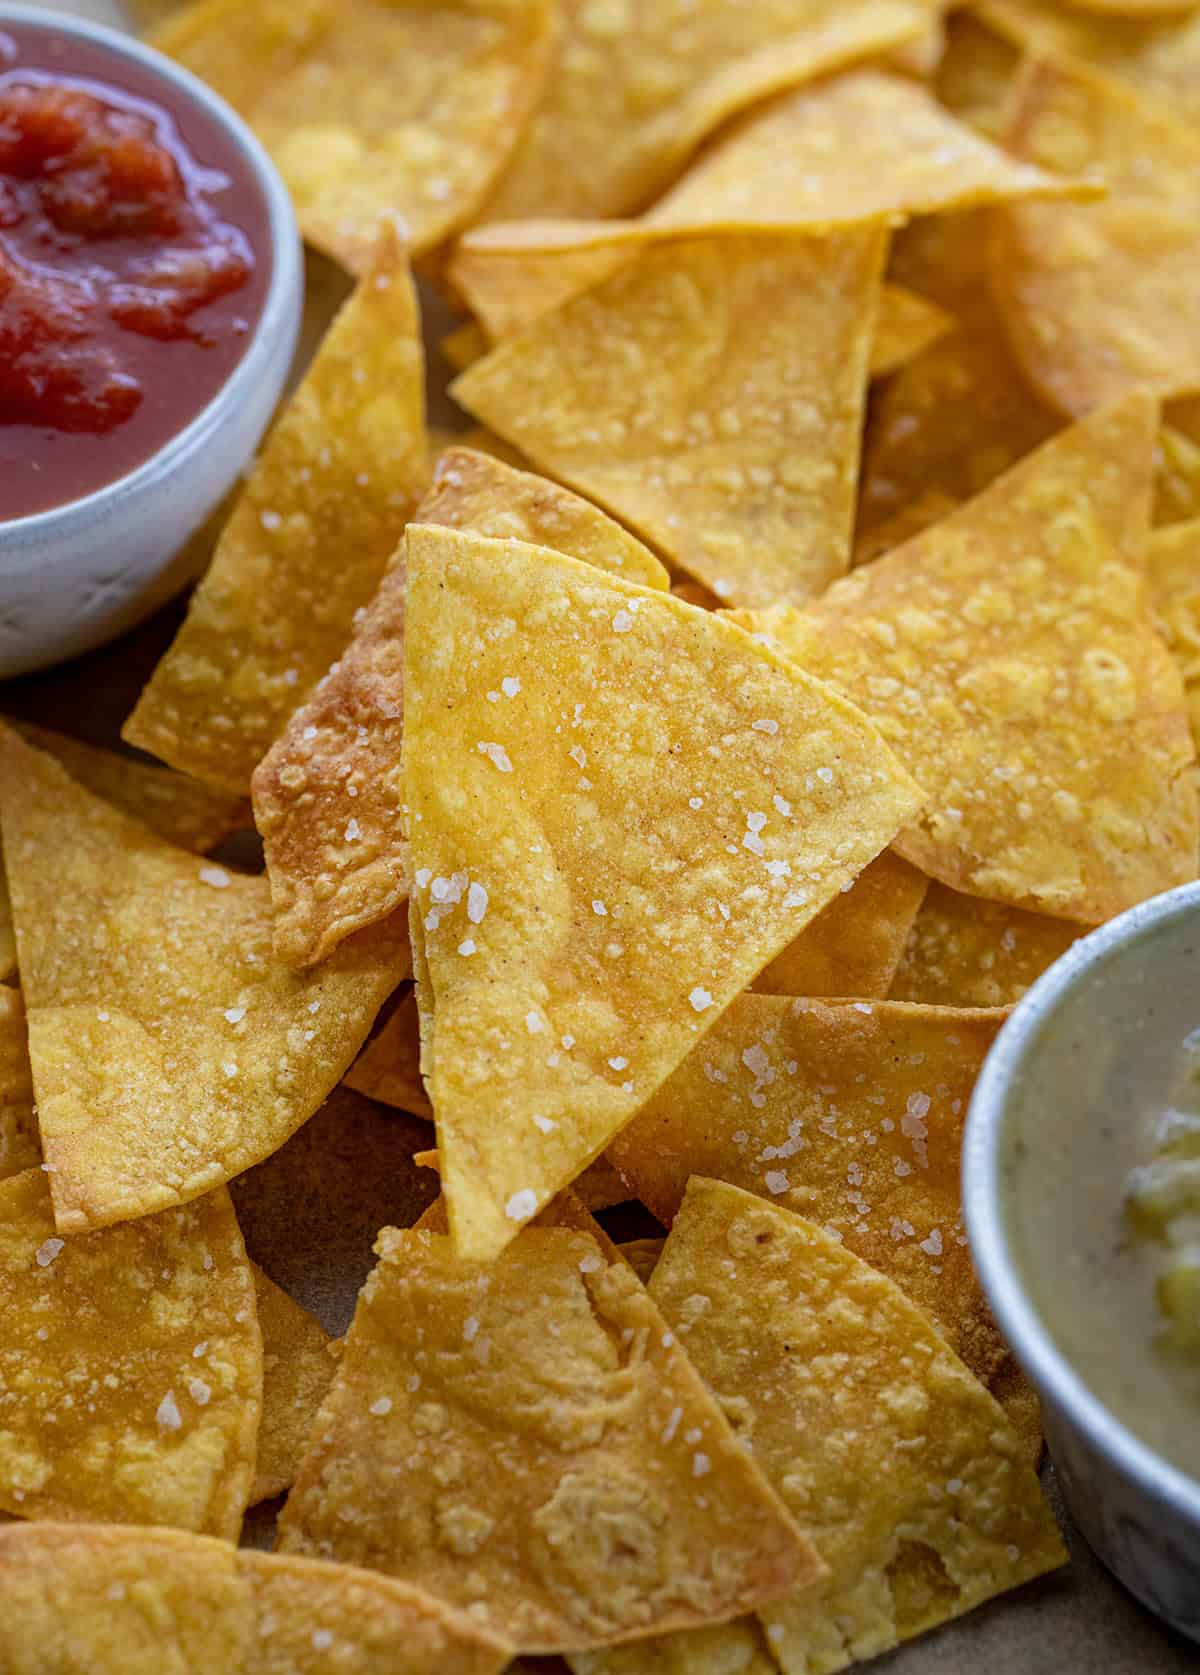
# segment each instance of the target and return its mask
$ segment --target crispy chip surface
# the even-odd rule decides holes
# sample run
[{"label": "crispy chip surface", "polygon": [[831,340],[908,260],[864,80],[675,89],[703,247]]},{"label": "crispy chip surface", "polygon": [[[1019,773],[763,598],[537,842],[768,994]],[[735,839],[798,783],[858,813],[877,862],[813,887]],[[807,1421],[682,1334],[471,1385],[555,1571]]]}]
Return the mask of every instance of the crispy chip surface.
[{"label": "crispy chip surface", "polygon": [[[263,839],[275,918],[275,947],[283,960],[302,967],[322,960],[348,935],[391,913],[407,897],[408,880],[399,841],[405,573],[402,556],[384,579],[341,662],[295,715],[253,776],[254,812]],[[640,584],[665,589],[670,581],[664,566],[634,537],[572,491],[463,447],[443,453],[433,484],[417,511],[415,521],[541,544]]]},{"label": "crispy chip surface", "polygon": [[831,1572],[824,1582],[762,1611],[783,1675],[825,1675],[895,1646],[1067,1561],[1066,1550],[1015,1432],[996,1403],[945,1343],[935,1326],[887,1277],[871,1268],[828,1231],[723,1182],[693,1180],[651,1281],[651,1293],[711,1389],[742,1414],[741,1432],[798,1520],[809,1529]]},{"label": "crispy chip surface", "polygon": [[400,1001],[378,1032],[371,1038],[344,1077],[345,1084],[356,1091],[383,1104],[395,1107],[432,1120],[433,1112],[421,1078],[419,1018],[415,991],[410,990]]},{"label": "crispy chip surface", "polygon": [[263,1382],[262,1344],[255,1318],[253,1278],[228,1193],[223,1187],[181,1208],[64,1241],[56,1236],[46,1175],[33,1168],[0,1184],[0,1507],[27,1518],[172,1525],[237,1540],[253,1475]]},{"label": "crispy chip surface", "polygon": [[805,930],[759,974],[752,985],[756,992],[816,998],[825,997],[884,998],[889,991],[928,885],[925,875],[888,849],[868,865],[847,890],[840,892]]},{"label": "crispy chip surface", "polygon": [[599,8],[585,0],[563,0],[557,49],[541,109],[485,214],[489,220],[517,220],[536,216],[609,217],[635,213],[666,187],[699,142],[731,115],[778,91],[917,36],[933,10],[927,0],[861,0],[850,7],[837,0],[709,0],[634,0],[629,6]]},{"label": "crispy chip surface", "polygon": [[904,856],[954,889],[1092,925],[1196,874],[1197,830],[1192,748],[1180,676],[1148,617],[1141,567],[1146,543],[1155,403],[1138,392],[1056,437],[941,523],[838,584],[806,612],[753,613],[755,627],[772,629],[803,666],[830,680],[871,714],[930,796],[926,806],[895,844]]},{"label": "crispy chip surface", "polygon": [[933,82],[939,100],[959,118],[994,139],[1001,140],[1006,125],[1006,100],[1022,55],[1012,41],[989,27],[972,12],[961,10],[948,17],[945,24],[945,47]]},{"label": "crispy chip surface", "polygon": [[414,874],[414,961],[423,1026],[423,1070],[434,1108],[452,1228],[463,1254],[490,1255],[602,1149],[738,993],[885,844],[920,796],[858,713],[819,683],[789,679],[789,667],[722,618],[541,549],[413,525],[410,530],[404,779]]},{"label": "crispy chip surface", "polygon": [[123,732],[128,741],[228,790],[246,792],[254,769],[295,709],[342,651],[352,632],[355,613],[370,600],[428,478],[424,417],[423,358],[415,294],[396,231],[385,223],[372,267],[335,320],[304,380],[273,429],[218,544],[211,567],[192,598],[187,619],[156,670]]},{"label": "crispy chip surface", "polygon": [[674,1219],[692,1174],[721,1178],[840,1232],[847,1248],[879,1268],[944,1325],[953,1348],[979,1376],[987,1379],[1004,1353],[972,1269],[961,1219],[959,1171],[962,1128],[975,1079],[1005,1014],[854,1001],[830,1004],[744,994],[610,1147],[610,1156],[638,1196],[665,1225]]},{"label": "crispy chip surface", "polygon": [[38,1166],[42,1160],[34,1110],[32,1076],[29,1058],[24,1006],[20,992],[0,982],[0,1180]]},{"label": "crispy chip surface", "polygon": [[724,1619],[817,1573],[808,1545],[785,1517],[628,1267],[586,1235],[557,1228],[529,1228],[489,1266],[456,1258],[447,1236],[384,1229],[379,1242],[381,1261],[363,1291],[333,1386],[280,1523],[280,1547],[421,1577],[423,1585],[449,1603],[471,1607],[475,1620],[527,1651],[569,1650]]},{"label": "crispy chip surface", "polygon": [[1003,1007],[1015,1004],[1044,971],[1083,933],[1077,924],[964,895],[933,881],[917,915],[890,990],[890,999],[940,1006]]},{"label": "crispy chip surface", "polygon": [[878,228],[834,237],[717,236],[650,247],[604,282],[503,343],[456,380],[454,394],[468,410],[551,473],[598,501],[728,603],[807,599],[847,568],[861,422],[885,238]]},{"label": "crispy chip surface", "polygon": [[746,1617],[713,1627],[673,1634],[600,1651],[572,1653],[566,1660],[574,1675],[778,1675],[779,1666],[768,1650],[762,1627],[754,1617]]},{"label": "crispy chip surface", "polygon": [[262,1415],[258,1433],[256,1471],[249,1498],[251,1504],[279,1495],[292,1484],[311,1426],[332,1379],[335,1363],[329,1349],[330,1339],[318,1321],[290,1297],[256,1265],[252,1268],[259,1325],[263,1344],[263,1376]]},{"label": "crispy chip surface", "polygon": [[1030,64],[1019,79],[1006,137],[1016,154],[1053,168],[1095,171],[1110,188],[1105,201],[1087,206],[1012,204],[995,213],[992,228],[992,284],[1022,373],[1038,392],[1064,413],[1079,415],[1136,387],[1147,386],[1164,395],[1188,393],[1200,386],[1200,301],[1194,281],[1200,254],[1200,136],[1190,123],[1081,66],[1045,61]]},{"label": "crispy chip surface", "polygon": [[885,284],[882,288],[874,338],[870,358],[871,378],[881,378],[893,374],[953,329],[953,319],[937,305],[898,285]]},{"label": "crispy chip surface", "polygon": [[1193,738],[1200,745],[1200,519],[1181,523],[1153,532],[1147,550],[1147,574],[1154,615],[1183,677]]},{"label": "crispy chip surface", "polygon": [[239,876],[180,851],[75,784],[58,764],[0,728],[0,820],[20,954],[40,1123],[59,1232],[74,1232],[145,1214],[196,1197],[271,1153],[312,1114],[352,1061],[385,997],[409,972],[409,954],[403,919],[384,922],[345,946],[314,976],[297,976],[271,958],[267,880]]},{"label": "crispy chip surface", "polygon": [[8,1675],[188,1675],[204,1669],[218,1675],[370,1675],[499,1675],[512,1652],[414,1587],[347,1567],[236,1549],[212,1538],[157,1528],[19,1524],[0,1531],[0,1567],[5,1579],[5,1611],[0,1618],[0,1660]]},{"label": "crispy chip surface", "polygon": [[515,147],[541,89],[550,51],[552,18],[548,0],[254,0],[200,0],[158,30],[153,43],[217,89],[250,123],[273,157],[291,193],[304,238],[355,272],[369,272],[377,227],[385,218],[400,217],[413,252],[423,252],[442,242],[477,211]]}]

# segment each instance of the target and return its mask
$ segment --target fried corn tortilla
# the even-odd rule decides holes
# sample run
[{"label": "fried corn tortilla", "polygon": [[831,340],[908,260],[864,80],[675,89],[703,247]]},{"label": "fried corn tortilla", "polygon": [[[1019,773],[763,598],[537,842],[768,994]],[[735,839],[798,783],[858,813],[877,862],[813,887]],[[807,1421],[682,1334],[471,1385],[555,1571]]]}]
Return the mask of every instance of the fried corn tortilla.
[{"label": "fried corn tortilla", "polygon": [[649,247],[602,284],[507,340],[456,380],[452,393],[475,417],[508,439],[546,471],[597,501],[727,603],[801,602],[848,567],[860,430],[886,234],[878,227],[825,239],[788,235],[716,236]]},{"label": "fried corn tortilla", "polygon": [[937,305],[898,285],[883,284],[875,332],[870,355],[869,371],[872,379],[889,377],[918,356],[954,328],[953,318]]},{"label": "fried corn tortilla", "polygon": [[962,1129],[973,1084],[1005,1013],[845,1000],[836,1004],[748,994],[740,997],[669,1080],[610,1145],[610,1157],[636,1194],[664,1224],[671,1225],[693,1174],[721,1179],[783,1205],[840,1234],[847,1248],[894,1279],[911,1298],[941,1322],[954,1351],[986,1382],[1004,1353],[972,1268],[961,1218],[959,1170]]},{"label": "fried corn tortilla", "polygon": [[0,1567],[5,1577],[5,1611],[0,1616],[0,1662],[9,1675],[173,1675],[209,1669],[216,1675],[399,1675],[500,1675],[512,1652],[411,1585],[341,1566],[233,1548],[220,1540],[163,1529],[33,1524],[0,1530]]},{"label": "fried corn tortilla", "polygon": [[996,1403],[945,1343],[933,1322],[885,1275],[874,1270],[825,1229],[723,1182],[693,1179],[649,1289],[708,1386],[741,1418],[740,1433],[798,1521],[809,1529],[830,1571],[823,1583],[762,1610],[771,1649],[784,1675],[826,1675],[895,1646],[1067,1561],[1066,1551],[1016,1432]]},{"label": "fried corn tortilla", "polygon": [[645,1238],[623,1242],[618,1248],[623,1259],[629,1263],[644,1286],[648,1284],[665,1242],[664,1238]]},{"label": "fried corn tortilla", "polygon": [[181,1208],[66,1240],[57,1237],[46,1175],[35,1167],[0,1184],[0,1507],[25,1518],[96,1522],[166,1524],[237,1540],[252,1481],[263,1386],[263,1360],[251,1272],[228,1192],[223,1186]]},{"label": "fried corn tortilla", "polygon": [[1157,458],[1153,521],[1156,527],[1200,518],[1200,403],[1194,397],[1166,404],[1159,434],[1159,449]]},{"label": "fried corn tortilla", "polygon": [[[404,563],[400,553],[364,615],[344,656],[308,702],[299,708],[253,776],[254,807],[271,883],[276,952],[288,963],[305,968],[325,958],[345,937],[394,911],[408,895],[408,880],[400,842],[400,743],[403,719]],[[415,515],[416,521],[547,546],[640,584],[666,590],[670,580],[664,567],[637,539],[573,492],[464,447],[443,452],[433,483]]]},{"label": "fried corn tortilla", "polygon": [[438,1598],[472,1611],[473,1620],[530,1653],[572,1650],[725,1619],[815,1578],[818,1570],[807,1543],[786,1517],[676,1345],[628,1265],[586,1235],[557,1228],[526,1229],[491,1265],[462,1260],[444,1235],[387,1229],[379,1236],[380,1263],[362,1293],[330,1395],[280,1522],[280,1548],[417,1576]]},{"label": "fried corn tortilla", "polygon": [[1084,66],[1044,61],[1029,63],[1018,79],[1006,133],[1007,144],[1020,156],[1048,167],[1096,173],[1110,189],[1102,203],[1056,206],[1050,213],[1033,203],[1008,205],[994,214],[991,230],[992,283],[1012,347],[1025,378],[1054,408],[1078,416],[1137,387],[1150,387],[1163,396],[1189,393],[1200,386],[1200,301],[1194,281],[1200,254],[1200,133],[1183,117],[1162,110]]},{"label": "fried corn tortilla", "polygon": [[258,1266],[252,1265],[257,1312],[263,1347],[262,1414],[258,1434],[255,1476],[248,1499],[251,1505],[283,1493],[292,1484],[312,1423],[333,1377],[335,1361],[330,1349],[330,1340],[320,1323],[271,1280]]},{"label": "fried corn tortilla", "polygon": [[1150,595],[1156,620],[1183,677],[1193,739],[1200,742],[1200,520],[1191,520],[1154,532],[1147,548],[1147,573]]},{"label": "fried corn tortilla", "polygon": [[271,1153],[314,1112],[356,1055],[382,1002],[410,970],[404,917],[384,922],[345,945],[313,976],[295,975],[271,957],[267,880],[240,876],[181,851],[75,784],[59,765],[0,727],[0,822],[19,949],[41,1134],[59,1233],[76,1233],[196,1198]]},{"label": "fried corn tortilla", "polygon": [[965,895],[933,881],[922,903],[889,992],[890,999],[938,1006],[1005,1007],[1017,1003],[1032,984],[1084,933],[1077,924]]},{"label": "fried corn tortilla", "polygon": [[344,1084],[366,1097],[431,1120],[433,1113],[420,1075],[420,1050],[419,1017],[415,992],[410,990],[401,1000],[376,1034],[372,1036],[344,1077]]},{"label": "fried corn tortilla", "polygon": [[861,716],[720,617],[541,549],[428,527],[410,526],[404,778],[415,886],[411,916],[426,1086],[434,1108],[453,1233],[463,1255],[490,1256],[606,1145],[736,996],[882,848],[921,797]]},{"label": "fried corn tortilla", "polygon": [[1002,142],[1006,118],[1005,106],[1022,55],[1014,43],[988,26],[973,11],[957,10],[945,20],[945,46],[932,82],[939,101],[960,119],[995,141]]},{"label": "fried corn tortilla", "polygon": [[800,935],[758,975],[752,986],[755,992],[815,998],[828,997],[884,998],[888,994],[928,885],[927,877],[892,851],[886,850],[869,864],[846,891],[840,892]]},{"label": "fried corn tortilla", "polygon": [[1192,749],[1181,677],[1150,621],[1141,569],[1147,540],[1155,403],[1138,391],[1054,438],[941,523],[841,582],[806,612],[748,612],[754,628],[771,632],[800,665],[834,684],[868,711],[930,796],[922,811],[895,843],[901,854],[952,889],[1086,924],[1097,924],[1149,896],[1195,877],[1198,835]]},{"label": "fried corn tortilla", "polygon": [[541,106],[498,190],[486,206],[486,220],[522,220],[540,216],[606,218],[636,213],[668,186],[701,141],[730,117],[776,92],[910,40],[922,32],[934,9],[929,0],[861,0],[849,7],[841,0],[636,0],[631,5],[599,7],[585,0],[565,0],[560,9],[558,42]]},{"label": "fried corn tortilla", "polygon": [[475,215],[513,152],[542,89],[551,47],[552,13],[548,0],[254,0],[198,0],[158,29],[152,43],[209,83],[249,122],[270,153],[288,186],[305,239],[356,273],[369,273],[380,220],[398,216],[414,255],[434,248]]},{"label": "fried corn tortilla", "polygon": [[252,772],[294,711],[342,651],[353,632],[355,613],[370,600],[428,478],[422,355],[417,302],[397,231],[384,222],[371,268],[336,318],[306,376],[273,429],[222,535],[210,568],[192,597],[186,621],[156,669],[123,731],[126,739],[192,774],[240,794],[248,791]]},{"label": "fried corn tortilla", "polygon": [[779,1675],[779,1665],[770,1654],[762,1626],[754,1617],[744,1617],[718,1626],[664,1636],[604,1650],[571,1654],[566,1660],[573,1675]]},{"label": "fried corn tortilla", "polygon": [[0,1180],[38,1166],[42,1157],[34,1111],[32,1076],[29,1057],[24,1005],[19,991],[0,982]]}]

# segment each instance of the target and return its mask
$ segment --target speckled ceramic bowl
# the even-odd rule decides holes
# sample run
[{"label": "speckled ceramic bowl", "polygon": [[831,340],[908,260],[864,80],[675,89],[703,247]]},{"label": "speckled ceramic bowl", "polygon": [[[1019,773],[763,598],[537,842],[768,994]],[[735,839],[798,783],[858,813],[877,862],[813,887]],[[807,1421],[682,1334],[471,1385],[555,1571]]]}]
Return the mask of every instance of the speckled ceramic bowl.
[{"label": "speckled ceramic bowl", "polygon": [[[1158,1052],[1143,1026],[1157,1007],[1177,1031],[1179,1013],[1200,1021],[1200,980],[1181,987],[1177,972],[1190,966],[1200,977],[1200,884],[1192,884],[1148,901],[1080,941],[1031,989],[1001,1033],[978,1082],[970,1110],[964,1151],[963,1194],[967,1226],[977,1269],[1000,1328],[1042,1398],[1047,1441],[1072,1514],[1096,1554],[1143,1603],[1181,1633],[1200,1642],[1200,1482],[1169,1464],[1119,1421],[1067,1357],[1024,1280],[1006,1175],[1018,1183],[1048,1161],[1053,1125],[1105,1107],[1110,1067]],[[1116,1343],[1113,1354],[1136,1356],[1138,1345]]]},{"label": "speckled ceramic bowl", "polygon": [[87,496],[32,516],[0,522],[0,677],[14,676],[66,659],[109,640],[142,619],[191,578],[183,546],[228,491],[252,455],[282,393],[295,350],[303,302],[303,272],[300,241],[290,200],[280,177],[256,138],[227,105],[192,75],[130,37],[78,17],[0,2],[0,30],[6,22],[81,37],[161,78],[174,102],[195,104],[230,137],[265,199],[273,256],[272,276],[262,310],[245,353],[210,404],[135,470]]}]

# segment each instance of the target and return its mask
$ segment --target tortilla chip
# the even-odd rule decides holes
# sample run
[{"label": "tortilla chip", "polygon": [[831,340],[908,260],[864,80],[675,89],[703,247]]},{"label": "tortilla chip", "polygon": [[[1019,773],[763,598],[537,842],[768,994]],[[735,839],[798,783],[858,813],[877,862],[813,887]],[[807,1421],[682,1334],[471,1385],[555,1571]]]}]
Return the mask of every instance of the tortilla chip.
[{"label": "tortilla chip", "polygon": [[803,933],[758,975],[752,986],[757,993],[812,997],[886,998],[929,882],[922,873],[889,849],[873,860],[844,892],[838,894]]},{"label": "tortilla chip", "polygon": [[1022,55],[1010,40],[995,32],[971,11],[956,11],[945,20],[945,48],[933,82],[938,99],[958,118],[1000,143],[1006,127],[1006,106]]},{"label": "tortilla chip", "polygon": [[935,74],[944,51],[946,23],[943,16],[934,17],[926,26],[923,33],[904,45],[893,49],[883,61],[887,68],[926,82]]},{"label": "tortilla chip", "polygon": [[453,1232],[463,1255],[494,1255],[532,1214],[598,1154],[746,984],[871,860],[921,797],[858,715],[721,618],[542,549],[410,526],[404,772],[414,876],[414,967],[423,1028],[423,1071],[434,1107]]},{"label": "tortilla chip", "polygon": [[73,1233],[156,1211],[201,1195],[271,1153],[314,1112],[354,1058],[383,1000],[409,972],[404,918],[384,922],[342,949],[313,977],[296,976],[271,958],[267,880],[237,876],[178,850],[74,783],[59,765],[0,727],[0,819],[20,956],[40,1125],[59,1232]]},{"label": "tortilla chip", "polygon": [[883,520],[857,532],[853,552],[853,566],[870,563],[911,539],[947,516],[960,502],[937,489],[930,489]]},{"label": "tortilla chip", "polygon": [[1200,518],[1200,403],[1192,398],[1166,405],[1159,434],[1158,456],[1156,460],[1155,495],[1153,521],[1156,527]]},{"label": "tortilla chip", "polygon": [[228,1192],[221,1187],[190,1205],[66,1241],[56,1237],[46,1174],[33,1168],[0,1185],[0,1507],[26,1518],[172,1525],[236,1540],[252,1483],[264,1364],[250,1269]]},{"label": "tortilla chip", "polygon": [[1027,380],[1053,407],[1077,416],[1143,385],[1162,395],[1188,393],[1200,386],[1200,300],[1194,280],[1200,257],[1200,198],[1195,184],[1200,165],[1200,137],[1187,122],[1082,66],[1044,61],[1029,63],[1018,80],[1006,138],[1015,153],[1048,166],[1097,173],[1110,189],[1099,205],[1055,205],[1052,212],[1032,203],[1005,206],[994,215],[991,234],[993,288],[1017,359]]},{"label": "tortilla chip", "polygon": [[918,1305],[940,1320],[956,1353],[985,1381],[1004,1352],[975,1277],[962,1225],[959,1171],[962,1128],[975,1079],[1005,1013],[860,1002],[823,1003],[744,994],[610,1147],[611,1158],[637,1195],[666,1226],[673,1222],[692,1174],[716,1177],[794,1209],[840,1234],[849,1249],[893,1278]]},{"label": "tortilla chip", "polygon": [[954,328],[953,318],[935,304],[900,286],[885,284],[882,288],[869,366],[871,378],[881,378],[894,373],[927,350],[935,342]]},{"label": "tortilla chip", "polygon": [[17,972],[17,954],[14,928],[12,924],[11,905],[8,898],[7,887],[2,875],[0,875],[0,982],[5,982],[15,977]]},{"label": "tortilla chip", "polygon": [[938,1006],[1003,1007],[1017,1003],[1032,984],[1084,933],[1077,924],[961,894],[933,881],[921,907],[890,990],[890,999]]},{"label": "tortilla chip", "polygon": [[[254,804],[271,884],[277,954],[289,963],[303,968],[324,959],[345,937],[394,911],[408,895],[408,879],[398,838],[401,805],[400,754],[403,708],[404,566],[397,561],[367,609],[349,649],[307,704],[298,709],[253,777]],[[416,521],[544,545],[642,585],[665,589],[670,581],[665,568],[637,539],[571,491],[461,447],[443,453],[432,485],[416,514]]]},{"label": "tortilla chip", "polygon": [[332,1379],[335,1366],[328,1335],[318,1321],[284,1292],[257,1265],[252,1265],[258,1319],[263,1342],[262,1415],[258,1433],[256,1471],[249,1497],[251,1505],[283,1493],[292,1483],[312,1425]]},{"label": "tortilla chip", "polygon": [[572,1192],[589,1212],[593,1213],[627,1203],[633,1196],[626,1184],[607,1157],[602,1154],[591,1163],[572,1183]]},{"label": "tortilla chip", "polygon": [[1200,749],[1200,519],[1158,530],[1151,536],[1147,551],[1147,577],[1155,618],[1182,675],[1193,738]]},{"label": "tortilla chip", "polygon": [[278,421],[224,531],[211,567],[190,601],[188,618],[157,668],[124,729],[125,739],[217,785],[244,794],[255,767],[295,709],[340,654],[353,630],[355,613],[370,600],[428,477],[424,417],[423,359],[416,299],[397,234],[384,225],[374,267],[343,308],[304,380]]},{"label": "tortilla chip", "polygon": [[855,572],[805,612],[748,613],[798,660],[862,704],[930,795],[920,814],[895,842],[901,854],[950,888],[1088,924],[1098,924],[1142,899],[1195,877],[1198,832],[1191,743],[1181,677],[1149,619],[1139,567],[1146,547],[1155,405],[1148,395],[1139,391],[1064,432],[925,534]]},{"label": "tortilla chip", "polygon": [[860,430],[885,234],[878,228],[828,239],[771,235],[684,240],[647,250],[599,286],[500,346],[458,378],[452,392],[474,415],[509,438],[544,469],[597,501],[728,603],[806,599],[847,568]]},{"label": "tortilla chip", "polygon": [[378,1032],[371,1038],[344,1077],[345,1084],[366,1097],[430,1120],[434,1117],[420,1074],[419,1019],[415,992],[410,990],[400,1001]]},{"label": "tortilla chip", "polygon": [[8,1675],[63,1675],[86,1668],[88,1675],[183,1675],[206,1669],[217,1675],[324,1675],[332,1669],[351,1675],[499,1675],[512,1652],[414,1587],[346,1567],[237,1549],[210,1538],[164,1529],[14,1524],[0,1534],[0,1566],[5,1578],[5,1611],[0,1619],[0,1662]]},{"label": "tortilla chip", "polygon": [[184,9],[189,0],[127,0],[126,8],[131,14],[138,29],[143,32],[147,32],[157,27],[166,19]]},{"label": "tortilla chip", "polygon": [[886,1276],[873,1270],[827,1230],[718,1180],[693,1179],[650,1286],[652,1294],[710,1388],[741,1408],[741,1434],[797,1519],[810,1529],[830,1572],[822,1584],[761,1610],[774,1656],[785,1675],[828,1675],[960,1616],[985,1600],[1064,1564],[1068,1556],[1017,1435],[996,1403],[943,1341],[934,1324]]},{"label": "tortilla chip", "polygon": [[1010,1424],[1020,1440],[1021,1456],[1033,1471],[1039,1471],[1045,1452],[1045,1441],[1042,1430],[1041,1403],[1036,1391],[1024,1374],[1013,1356],[1009,1352],[988,1383],[989,1392],[1003,1409]]},{"label": "tortilla chip", "polygon": [[[445,1236],[386,1228],[379,1237],[380,1263],[362,1293],[335,1379],[279,1525],[280,1550],[332,1556],[394,1573],[417,1575],[437,1597],[471,1610],[473,1620],[531,1653],[572,1650],[720,1620],[814,1579],[816,1563],[665,1328],[628,1265],[586,1235],[555,1228],[526,1229],[490,1266],[461,1260]],[[702,1505],[694,1484],[704,1476]]]},{"label": "tortilla chip", "polygon": [[861,0],[851,7],[838,0],[716,0],[656,0],[652,6],[598,8],[584,0],[568,0],[561,9],[559,38],[542,105],[486,213],[487,220],[518,220],[541,216],[600,218],[634,214],[670,184],[696,146],[727,119],[772,94],[909,40],[922,32],[935,8],[926,0]]},{"label": "tortilla chip", "polygon": [[623,1259],[628,1262],[644,1286],[648,1284],[665,1242],[664,1238],[646,1238],[623,1242],[618,1248]]},{"label": "tortilla chip", "polygon": [[455,371],[462,371],[489,351],[490,346],[488,338],[483,329],[476,321],[469,321],[440,338],[439,348],[443,357]]},{"label": "tortilla chip", "polygon": [[357,273],[370,272],[376,232],[382,220],[399,217],[414,255],[435,248],[476,214],[513,152],[540,94],[550,55],[552,18],[548,0],[292,0],[200,0],[156,32],[153,44],[208,82],[248,121],[273,157],[290,191],[304,238]]},{"label": "tortilla chip", "polygon": [[33,1103],[33,1089],[23,1001],[19,991],[0,983],[0,1180],[40,1165],[42,1158]]},{"label": "tortilla chip", "polygon": [[572,1653],[566,1660],[574,1675],[778,1675],[779,1667],[768,1649],[762,1626],[751,1616],[708,1628],[674,1634],[601,1651]]}]

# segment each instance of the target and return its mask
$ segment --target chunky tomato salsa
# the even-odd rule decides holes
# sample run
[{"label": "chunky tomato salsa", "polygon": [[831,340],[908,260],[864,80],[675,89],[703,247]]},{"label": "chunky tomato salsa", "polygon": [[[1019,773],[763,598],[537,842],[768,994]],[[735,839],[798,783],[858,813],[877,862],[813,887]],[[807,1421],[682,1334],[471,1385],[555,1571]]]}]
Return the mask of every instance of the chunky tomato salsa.
[{"label": "chunky tomato salsa", "polygon": [[0,26],[0,520],[20,517],[84,496],[140,465],[209,403],[245,351],[270,281],[270,245],[265,201],[234,143],[217,124],[150,71],[105,49],[45,26]]}]

